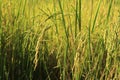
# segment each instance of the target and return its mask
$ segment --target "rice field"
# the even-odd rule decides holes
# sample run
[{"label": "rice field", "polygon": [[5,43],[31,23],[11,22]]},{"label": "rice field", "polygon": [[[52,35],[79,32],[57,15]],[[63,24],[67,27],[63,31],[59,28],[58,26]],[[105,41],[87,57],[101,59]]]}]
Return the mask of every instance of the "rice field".
[{"label": "rice field", "polygon": [[1,34],[0,43],[0,80],[120,80],[120,0],[0,0],[0,7],[1,5],[0,14],[1,18],[0,19],[0,36]]}]

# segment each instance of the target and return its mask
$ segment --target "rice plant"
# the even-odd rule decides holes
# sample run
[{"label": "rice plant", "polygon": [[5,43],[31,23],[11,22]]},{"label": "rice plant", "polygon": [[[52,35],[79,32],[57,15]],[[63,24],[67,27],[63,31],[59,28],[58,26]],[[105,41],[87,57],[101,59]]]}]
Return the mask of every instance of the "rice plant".
[{"label": "rice plant", "polygon": [[0,0],[0,31],[1,38],[0,39],[0,51],[1,49],[0,56],[0,80],[119,80],[120,78],[120,7],[120,0]]}]

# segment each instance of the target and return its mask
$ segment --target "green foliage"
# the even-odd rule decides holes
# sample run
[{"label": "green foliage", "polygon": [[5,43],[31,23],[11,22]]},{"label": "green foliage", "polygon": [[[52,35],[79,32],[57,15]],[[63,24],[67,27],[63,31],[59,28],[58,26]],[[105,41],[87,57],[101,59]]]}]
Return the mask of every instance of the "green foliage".
[{"label": "green foliage", "polygon": [[0,0],[0,4],[1,8],[0,11],[0,36],[1,34],[0,42],[1,40],[0,47],[0,80],[85,80],[108,80],[112,79],[119,80],[120,76],[120,18],[120,8],[119,10],[120,5],[119,0],[88,0],[90,1],[84,0],[27,0]]}]

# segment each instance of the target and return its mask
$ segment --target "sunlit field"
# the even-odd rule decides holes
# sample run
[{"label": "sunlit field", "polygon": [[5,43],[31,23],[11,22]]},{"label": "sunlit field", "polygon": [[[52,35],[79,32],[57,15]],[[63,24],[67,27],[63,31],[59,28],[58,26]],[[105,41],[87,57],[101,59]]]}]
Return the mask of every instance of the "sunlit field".
[{"label": "sunlit field", "polygon": [[0,0],[0,7],[1,5],[0,14],[0,37],[1,35],[0,42],[0,51],[1,49],[0,56],[0,80],[120,80],[120,0]]}]

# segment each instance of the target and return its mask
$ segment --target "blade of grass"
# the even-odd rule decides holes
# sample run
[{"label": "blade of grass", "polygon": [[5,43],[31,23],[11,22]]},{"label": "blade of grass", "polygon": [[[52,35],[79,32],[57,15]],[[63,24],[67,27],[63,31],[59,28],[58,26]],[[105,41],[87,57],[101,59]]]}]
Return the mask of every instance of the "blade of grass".
[{"label": "blade of grass", "polygon": [[76,4],[75,17],[75,39],[77,35],[77,25],[78,13],[78,0],[76,0]]},{"label": "blade of grass", "polygon": [[[56,29],[56,34],[58,34],[58,28],[56,18],[56,14],[55,14],[54,21]],[[56,12],[56,0],[53,0],[54,9],[54,13],[57,13]]]},{"label": "blade of grass", "polygon": [[27,1],[28,0],[25,0],[24,3],[22,15],[23,14],[25,13],[25,9]]},{"label": "blade of grass", "polygon": [[60,9],[61,10],[62,18],[62,19],[64,30],[66,37],[67,39],[68,37],[68,32],[67,34],[66,24],[64,16],[64,12],[62,8],[61,2],[62,1],[58,0]]},{"label": "blade of grass", "polygon": [[79,31],[81,31],[81,0],[79,0]]},{"label": "blade of grass", "polygon": [[20,14],[20,11],[22,3],[22,0],[20,0],[19,6],[20,5],[18,9],[17,16],[17,20]]},{"label": "blade of grass", "polygon": [[111,0],[109,5],[107,17],[106,24],[108,23],[111,11],[113,0]]},{"label": "blade of grass", "polygon": [[93,33],[95,25],[98,15],[100,7],[102,0],[100,0],[98,6],[95,17],[93,22],[92,31]]}]

